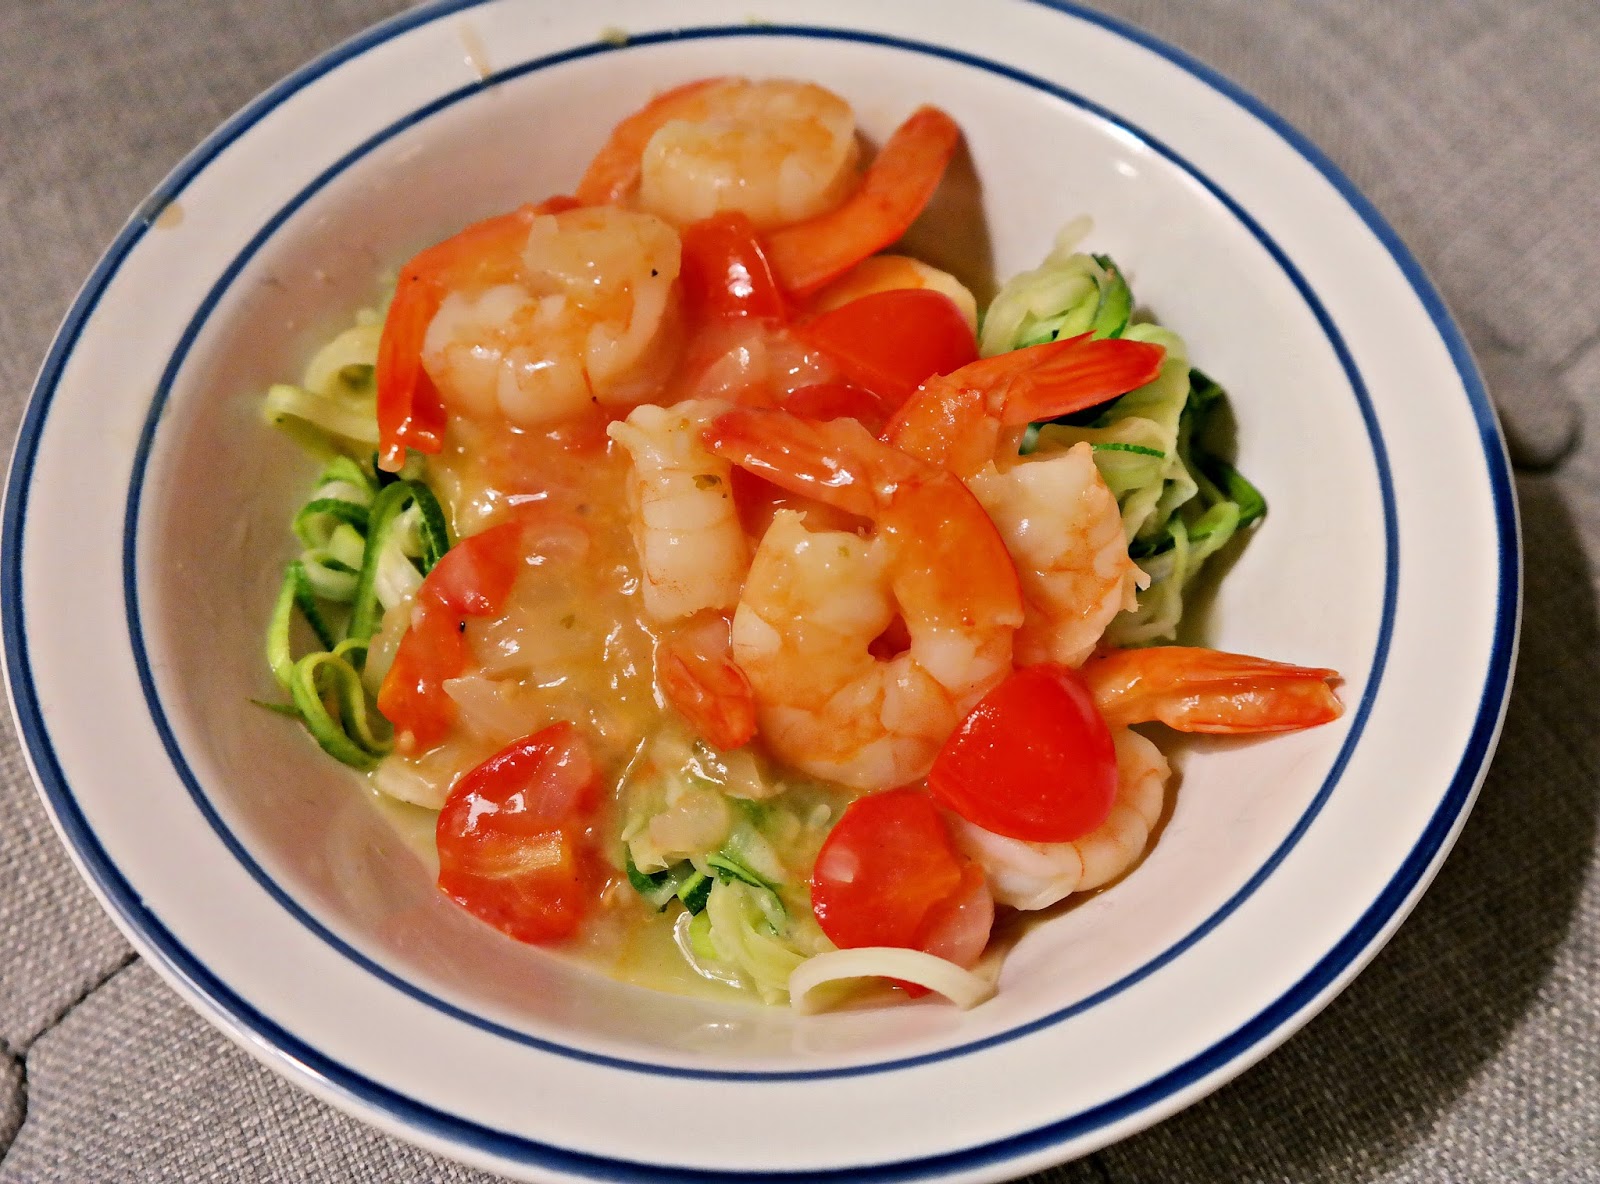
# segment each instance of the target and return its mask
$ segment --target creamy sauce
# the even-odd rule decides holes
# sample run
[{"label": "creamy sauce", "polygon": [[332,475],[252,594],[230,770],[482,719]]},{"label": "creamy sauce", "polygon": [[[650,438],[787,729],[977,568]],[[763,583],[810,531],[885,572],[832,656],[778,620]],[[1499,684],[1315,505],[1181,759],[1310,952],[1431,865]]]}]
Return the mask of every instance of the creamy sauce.
[{"label": "creamy sauce", "polygon": [[[625,981],[659,990],[707,998],[750,998],[749,992],[696,970],[683,952],[677,905],[657,914],[633,888],[622,871],[624,835],[662,808],[694,740],[655,682],[657,632],[643,615],[639,565],[626,493],[630,457],[604,433],[609,414],[598,410],[541,430],[453,419],[443,452],[428,462],[427,478],[449,517],[454,538],[470,537],[516,514],[531,516],[530,553],[502,613],[494,619],[468,618],[464,630],[472,657],[468,670],[445,684],[460,713],[447,741],[418,756],[391,755],[375,781],[399,775],[429,787],[418,799],[443,801],[456,778],[511,742],[560,720],[581,726],[603,768],[608,794],[587,835],[613,869],[576,939],[549,948]],[[688,344],[681,365],[657,398],[666,405],[698,397],[748,400],[754,387],[777,395],[832,376],[826,365],[787,336],[749,326],[719,327]],[[742,750],[741,768],[758,772],[731,796],[768,797],[787,877],[780,892],[802,943],[820,948],[823,940],[810,911],[808,879],[822,837],[855,792],[783,773],[767,758],[758,739]],[[375,792],[385,814],[433,873],[439,864],[433,834],[437,814]],[[795,498],[749,498],[748,526],[757,538],[774,504]],[[384,632],[398,637],[410,612],[405,604],[391,611]]]}]

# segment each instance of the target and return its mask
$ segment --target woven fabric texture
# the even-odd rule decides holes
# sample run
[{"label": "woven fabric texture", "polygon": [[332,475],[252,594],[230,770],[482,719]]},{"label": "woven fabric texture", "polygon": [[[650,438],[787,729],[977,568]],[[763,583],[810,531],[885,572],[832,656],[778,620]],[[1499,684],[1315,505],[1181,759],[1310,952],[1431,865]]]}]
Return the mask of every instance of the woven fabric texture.
[{"label": "woven fabric texture", "polygon": [[[1375,5],[1366,0],[1097,0],[1096,6],[1186,50],[1256,94],[1311,137],[1370,196],[1439,283],[1468,332],[1502,414],[1517,465],[1528,579],[1519,673],[1497,758],[1457,847],[1416,911],[1368,969],[1300,1034],[1211,1098],[1086,1160],[1039,1174],[1032,1184],[1513,1181],[1600,1181],[1600,873],[1595,866],[1600,719],[1594,672],[1600,664],[1600,433],[1583,429],[1600,400],[1600,8],[1591,0]],[[220,1037],[136,958],[77,877],[32,788],[14,735],[2,727],[0,743],[0,1184],[105,1181],[475,1181],[489,1178],[384,1136],[282,1081]],[[401,6],[391,0],[0,0],[0,277],[0,434],[11,439],[54,328],[99,253],[151,186],[218,122],[292,68]]]}]

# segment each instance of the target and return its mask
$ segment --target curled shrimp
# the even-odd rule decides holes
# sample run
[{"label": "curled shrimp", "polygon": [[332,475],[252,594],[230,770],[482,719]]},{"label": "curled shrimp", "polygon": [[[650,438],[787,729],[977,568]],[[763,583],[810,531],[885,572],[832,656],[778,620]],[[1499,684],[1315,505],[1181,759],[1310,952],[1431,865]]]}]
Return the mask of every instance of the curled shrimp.
[{"label": "curled shrimp", "polygon": [[1124,727],[1113,730],[1119,780],[1109,815],[1099,827],[1077,840],[1059,843],[1030,842],[997,835],[950,813],[946,816],[956,843],[985,871],[995,901],[1022,910],[1043,909],[1074,893],[1102,886],[1129,870],[1141,857],[1164,808],[1170,766],[1154,742]]},{"label": "curled shrimp", "polygon": [[1099,709],[1111,727],[1158,721],[1182,732],[1244,734],[1297,730],[1336,720],[1344,709],[1329,683],[1339,677],[1333,669],[1305,667],[1199,647],[1170,646],[1108,651],[1088,660],[1080,670]]},{"label": "curled shrimp", "polygon": [[681,226],[725,212],[742,212],[762,231],[811,219],[840,205],[857,185],[855,118],[848,101],[815,83],[721,77],[690,82],[662,94],[618,124],[589,167],[576,192],[579,199],[594,204],[632,201],[639,207]]},{"label": "curled shrimp", "polygon": [[595,403],[628,406],[641,402],[671,372],[682,337],[680,301],[675,283],[681,259],[677,232],[655,217],[608,207],[573,208],[569,198],[544,208],[532,206],[480,223],[416,256],[402,272],[380,342],[377,379],[382,459],[386,467],[399,467],[406,447],[438,453],[449,414],[528,427],[571,416]]},{"label": "curled shrimp", "polygon": [[855,119],[849,103],[816,84],[782,80],[758,81],[736,80],[698,92],[700,109],[666,122],[651,136],[641,155],[637,205],[680,226],[732,210],[746,214],[758,230],[772,230],[818,216],[838,206],[857,185]]},{"label": "curled shrimp", "polygon": [[767,234],[766,247],[776,276],[788,292],[807,296],[903,236],[931,199],[961,139],[960,129],[946,113],[929,105],[918,109],[892,133],[863,175],[857,177],[854,116],[846,100],[814,84],[719,77],[689,82],[662,94],[619,123],[592,162],[575,192],[586,205],[632,201],[681,224],[724,211],[743,210]]},{"label": "curled shrimp", "polygon": [[1000,462],[1009,430],[1103,401],[1150,380],[1161,363],[1160,347],[1122,340],[1093,340],[1085,336],[986,358],[924,383],[885,430],[885,438],[899,448],[948,467],[965,480],[996,525],[1016,565],[1026,606],[1025,621],[1016,638],[1018,663],[1056,662],[1077,667],[1092,651],[1116,614],[1135,606],[1135,591],[1145,577],[1129,556],[1119,505],[1100,475],[1087,443],[1063,452]]},{"label": "curled shrimp", "polygon": [[659,624],[655,674],[662,694],[701,737],[723,750],[740,747],[752,737],[757,723],[750,683],[729,654],[729,615],[737,603],[751,555],[732,493],[732,464],[704,447],[700,432],[728,404],[711,400],[691,400],[666,408],[649,404],[634,408],[625,421],[613,422],[607,432],[630,454],[632,465],[628,493],[645,615]]},{"label": "curled shrimp", "polygon": [[408,447],[430,455],[441,451],[447,412],[437,389],[422,363],[422,340],[450,289],[471,284],[484,285],[508,282],[514,275],[516,254],[535,218],[572,206],[568,199],[556,198],[539,206],[530,205],[477,223],[416,255],[402,268],[380,338],[375,374],[380,440],[380,462],[386,470],[399,470]]},{"label": "curled shrimp", "polygon": [[[889,789],[925,775],[944,740],[969,708],[1011,669],[1013,633],[1023,618],[1015,572],[995,528],[971,494],[952,474],[881,443],[851,419],[812,422],[781,412],[744,409],[717,418],[705,436],[712,451],[781,486],[873,522],[872,538],[845,531],[811,531],[797,511],[779,510],[757,548],[732,624],[732,656],[751,681],[763,736],[777,757],[807,772],[859,789]],[[898,617],[903,623],[907,648],[890,658],[876,656],[872,647]]]},{"label": "curled shrimp", "polygon": [[731,491],[733,465],[705,448],[700,432],[728,405],[714,400],[690,400],[669,408],[647,404],[634,408],[625,420],[610,423],[606,432],[629,453],[632,463],[628,491],[634,539],[641,567],[644,612],[654,621],[666,623],[706,610],[733,611],[749,562],[749,549]]}]

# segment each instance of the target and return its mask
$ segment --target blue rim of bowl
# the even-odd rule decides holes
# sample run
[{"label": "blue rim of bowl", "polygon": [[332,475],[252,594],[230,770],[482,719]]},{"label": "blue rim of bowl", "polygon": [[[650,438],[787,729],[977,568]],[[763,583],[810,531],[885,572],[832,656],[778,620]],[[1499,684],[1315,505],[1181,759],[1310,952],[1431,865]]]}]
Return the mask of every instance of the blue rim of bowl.
[{"label": "blue rim of bowl", "polygon": [[[794,1179],[797,1172],[725,1173],[651,1167],[570,1151],[486,1127],[413,1101],[325,1057],[267,1019],[214,976],[150,912],[110,860],[78,809],[55,757],[32,684],[22,614],[20,554],[29,483],[50,400],[77,339],[117,270],[158,214],[218,153],[289,96],[351,58],[420,25],[477,5],[484,0],[446,0],[375,27],[286,78],[213,134],[153,194],[103,257],[69,313],[48,355],[24,421],[8,486],[0,556],[5,583],[4,643],[14,711],[45,798],[80,862],[115,913],[170,972],[186,983],[224,1025],[266,1043],[289,1066],[363,1110],[380,1112],[423,1134],[506,1160],[602,1179]],[[1188,72],[1271,128],[1328,180],[1389,251],[1445,343],[1470,402],[1482,441],[1500,541],[1497,620],[1483,695],[1468,743],[1447,791],[1408,857],[1363,916],[1302,979],[1245,1024],[1187,1062],[1126,1094],[1029,1132],[939,1156],[853,1169],[799,1173],[818,1179],[907,1179],[976,1168],[1038,1153],[1137,1115],[1270,1044],[1292,1020],[1368,957],[1437,864],[1476,790],[1496,738],[1509,687],[1520,596],[1516,511],[1508,465],[1487,397],[1464,341],[1431,283],[1388,224],[1327,158],[1274,112],[1208,67],[1130,26],[1059,0],[1033,0],[1137,43]],[[1342,752],[1311,809],[1273,858],[1219,914],[1136,976],[1141,978],[1199,939],[1259,885],[1309,823],[1347,760],[1380,680],[1393,620],[1397,554],[1392,493],[1381,437],[1358,374],[1336,330],[1288,259],[1239,206],[1181,157],[1093,103],[1039,78],[943,47],[837,29],[742,26],[678,30],[636,38],[626,46],[585,46],[493,77],[488,84],[564,60],[640,45],[712,36],[786,35],[856,40],[938,56],[1000,74],[1060,97],[1125,130],[1197,179],[1248,228],[1284,269],[1320,320],[1356,391],[1382,476],[1387,564],[1383,620],[1369,684]],[[986,1040],[918,1058],[812,1073],[727,1073],[669,1070],[681,1075],[763,1080],[880,1072],[958,1055],[1056,1022],[1129,985],[1133,976],[1072,1008]],[[413,994],[303,914],[246,856],[199,793],[161,716],[147,669],[140,668],[153,716],[197,803],[230,848],[278,900],[344,953]],[[203,310],[187,334],[158,394],[141,445],[128,509],[125,564],[130,627],[139,651],[137,609],[131,580],[139,481],[168,383],[205,315]],[[658,1069],[540,1042],[517,1031],[486,1025],[502,1034],[561,1053],[633,1069]],[[427,106],[380,134],[385,138],[482,88],[474,85]],[[370,143],[303,190],[299,202]],[[211,296],[225,288],[239,261]],[[271,226],[245,252],[258,248]]]}]

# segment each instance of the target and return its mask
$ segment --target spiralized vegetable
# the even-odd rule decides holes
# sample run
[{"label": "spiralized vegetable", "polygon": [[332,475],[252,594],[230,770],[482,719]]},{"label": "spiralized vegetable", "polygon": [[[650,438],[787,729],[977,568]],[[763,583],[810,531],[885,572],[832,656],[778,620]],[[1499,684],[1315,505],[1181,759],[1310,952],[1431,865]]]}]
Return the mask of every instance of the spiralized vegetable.
[{"label": "spiralized vegetable", "polygon": [[864,947],[817,954],[797,967],[789,976],[788,989],[791,1007],[805,1015],[824,1010],[838,1002],[838,993],[824,990],[829,985],[864,979],[891,979],[918,985],[943,996],[965,1011],[993,996],[996,983],[945,959],[921,951],[895,947]]}]

